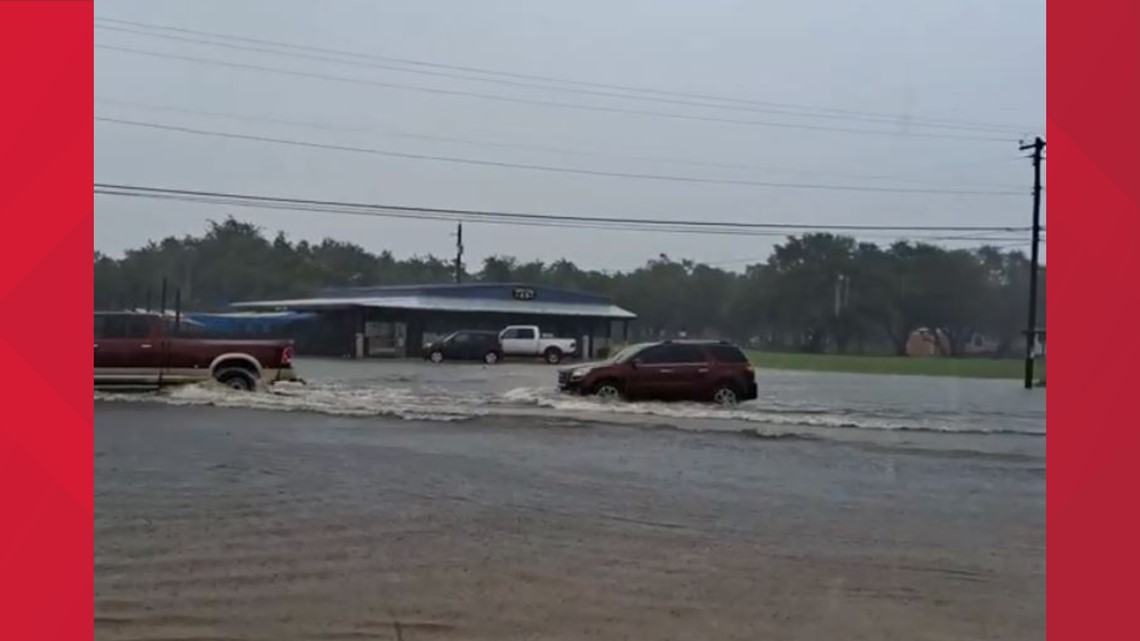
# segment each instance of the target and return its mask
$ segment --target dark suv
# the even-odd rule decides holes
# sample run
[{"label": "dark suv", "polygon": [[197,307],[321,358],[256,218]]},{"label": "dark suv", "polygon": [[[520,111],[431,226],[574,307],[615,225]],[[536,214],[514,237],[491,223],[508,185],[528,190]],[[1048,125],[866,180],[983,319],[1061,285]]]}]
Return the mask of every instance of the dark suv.
[{"label": "dark suv", "polygon": [[502,358],[503,352],[498,333],[493,331],[462,330],[453,333],[437,341],[424,346],[423,354],[425,359],[438,363],[448,360],[472,360],[481,361],[487,364],[497,364]]},{"label": "dark suv", "polygon": [[592,394],[604,399],[712,401],[722,405],[730,405],[757,398],[757,389],[753,368],[745,355],[738,347],[723,341],[666,341],[631,345],[605,361],[565,368],[559,371],[558,380],[560,390],[582,394]]}]

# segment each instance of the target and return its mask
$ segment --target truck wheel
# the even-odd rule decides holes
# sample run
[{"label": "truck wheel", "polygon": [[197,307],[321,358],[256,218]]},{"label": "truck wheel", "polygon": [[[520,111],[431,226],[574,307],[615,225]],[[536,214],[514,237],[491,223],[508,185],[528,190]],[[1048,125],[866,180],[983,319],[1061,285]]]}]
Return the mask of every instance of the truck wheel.
[{"label": "truck wheel", "polygon": [[249,392],[255,389],[257,381],[255,375],[247,369],[241,368],[229,368],[216,373],[215,378],[223,385],[233,390]]},{"label": "truck wheel", "polygon": [[490,351],[485,354],[483,359],[486,364],[491,365],[495,365],[500,361],[498,352]]},{"label": "truck wheel", "polygon": [[554,347],[549,347],[544,353],[544,360],[549,364],[555,365],[560,363],[563,357],[562,351]]},{"label": "truck wheel", "polygon": [[438,350],[434,350],[429,355],[429,360],[433,363],[437,364],[441,363],[444,359],[443,353]]}]

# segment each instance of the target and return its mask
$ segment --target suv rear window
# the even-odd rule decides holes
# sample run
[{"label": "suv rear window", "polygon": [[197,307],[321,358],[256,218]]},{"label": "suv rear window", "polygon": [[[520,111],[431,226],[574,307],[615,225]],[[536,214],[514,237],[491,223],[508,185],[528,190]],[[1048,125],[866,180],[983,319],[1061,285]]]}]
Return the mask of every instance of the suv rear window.
[{"label": "suv rear window", "polygon": [[710,345],[705,347],[716,361],[723,363],[741,364],[745,364],[749,362],[747,356],[737,347],[730,345]]}]

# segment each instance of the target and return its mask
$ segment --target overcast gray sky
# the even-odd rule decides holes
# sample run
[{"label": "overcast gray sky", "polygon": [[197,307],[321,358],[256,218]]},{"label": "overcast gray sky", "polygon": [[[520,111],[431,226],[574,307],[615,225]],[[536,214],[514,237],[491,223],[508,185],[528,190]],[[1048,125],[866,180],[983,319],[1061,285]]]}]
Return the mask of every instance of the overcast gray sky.
[{"label": "overcast gray sky", "polygon": [[[95,16],[428,62],[783,104],[779,113],[697,107],[666,102],[686,98],[656,94],[636,100],[468,80],[218,47],[96,28],[97,44],[363,80],[355,83],[177,60],[96,47],[95,57],[96,116],[417,154],[616,172],[769,182],[995,191],[1025,190],[1018,196],[858,192],[665,181],[478,166],[228,139],[96,122],[95,181],[136,185],[418,206],[667,219],[710,219],[821,224],[944,225],[1028,225],[1030,168],[1016,149],[1019,135],[1043,134],[1045,118],[1045,0],[866,1],[674,0],[548,2],[517,0],[383,2],[366,0],[101,0]],[[113,254],[168,235],[196,234],[227,213],[297,239],[334,238],[401,255],[452,255],[454,223],[244,209],[96,196],[94,248]],[[494,253],[547,260],[567,257],[585,268],[631,268],[660,253],[734,267],[765,256],[778,239],[466,224],[467,264]],[[533,100],[698,116],[703,120],[560,107],[376,86],[371,81]],[[1003,129],[918,127],[932,119],[1003,125]],[[905,120],[878,125],[848,111],[893,114]],[[889,135],[850,134],[825,128],[877,129]],[[143,106],[232,114],[240,120]],[[292,120],[344,129],[305,127],[266,120]],[[720,121],[716,119],[763,121],[781,127]],[[430,140],[415,135],[465,139],[473,142]]]}]

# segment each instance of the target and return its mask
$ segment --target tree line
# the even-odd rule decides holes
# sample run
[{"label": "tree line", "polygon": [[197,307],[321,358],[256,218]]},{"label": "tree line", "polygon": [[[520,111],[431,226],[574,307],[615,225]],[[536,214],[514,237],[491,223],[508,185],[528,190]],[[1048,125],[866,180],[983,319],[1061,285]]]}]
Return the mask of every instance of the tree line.
[{"label": "tree line", "polygon": [[[883,246],[829,233],[811,233],[785,239],[765,261],[749,265],[741,272],[661,255],[630,271],[587,270],[566,259],[524,262],[508,256],[488,256],[477,271],[463,268],[464,281],[522,282],[602,293],[639,315],[633,334],[644,337],[681,335],[729,338],[766,348],[812,352],[905,352],[907,341],[917,328],[935,330],[945,338],[937,343],[951,355],[959,355],[976,335],[993,342],[995,356],[1008,356],[1023,331],[1028,303],[1029,262],[1023,253],[987,246],[971,250],[952,250],[919,242],[900,241]],[[183,308],[201,311],[221,310],[233,301],[310,296],[328,287],[442,283],[454,280],[454,262],[433,256],[398,259],[388,250],[375,255],[352,243],[326,239],[319,243],[292,242],[282,233],[271,239],[257,227],[231,218],[211,224],[202,236],[169,237],[126,252],[120,259],[94,252],[94,290],[97,309],[143,307],[148,291],[154,306],[158,305],[158,282],[165,276],[172,291],[180,288]],[[1039,317],[1044,326],[1045,269],[1039,272]]]}]

